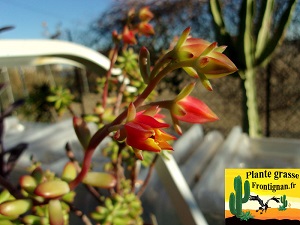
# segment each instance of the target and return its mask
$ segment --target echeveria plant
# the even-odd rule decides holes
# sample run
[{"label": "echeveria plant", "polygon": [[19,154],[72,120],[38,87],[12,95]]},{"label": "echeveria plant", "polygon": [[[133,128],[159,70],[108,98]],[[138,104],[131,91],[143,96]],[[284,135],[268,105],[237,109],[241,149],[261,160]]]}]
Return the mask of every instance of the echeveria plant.
[{"label": "echeveria plant", "polygon": [[[163,151],[172,151],[172,141],[177,138],[173,134],[169,134],[166,129],[171,125],[164,121],[164,116],[160,110],[168,111],[174,128],[178,135],[182,134],[179,122],[196,123],[212,122],[219,119],[214,112],[202,101],[190,95],[198,79],[208,91],[213,91],[209,80],[222,77],[234,73],[237,69],[230,59],[222,53],[226,47],[197,38],[191,37],[190,32],[191,28],[186,28],[179,37],[175,46],[161,56],[157,62],[150,62],[150,54],[146,47],[141,48],[137,55],[130,46],[138,43],[137,34],[149,36],[154,34],[154,29],[150,24],[153,15],[147,6],[138,12],[138,20],[134,20],[135,11],[131,10],[128,14],[128,22],[121,33],[113,30],[112,35],[115,45],[110,53],[111,66],[105,78],[98,79],[98,83],[102,96],[95,108],[94,114],[90,115],[78,116],[74,115],[73,122],[74,128],[84,153],[82,164],[78,162],[69,145],[66,146],[67,155],[70,160],[65,166],[60,176],[42,168],[38,162],[34,162],[30,170],[30,174],[22,176],[19,182],[21,191],[10,193],[2,183],[4,189],[0,195],[0,224],[42,224],[61,225],[69,223],[69,214],[73,213],[82,219],[84,224],[91,224],[92,219],[98,224],[112,225],[125,224],[143,224],[142,214],[143,210],[140,198],[149,180],[149,174],[141,185],[137,187],[138,165],[139,161],[151,171],[158,157],[163,156]],[[174,98],[162,101],[155,101],[155,88],[170,73],[182,67],[193,80]],[[89,214],[84,214],[80,208],[76,208],[73,203],[76,196],[76,189],[79,184],[85,185],[87,189],[97,200],[99,205]],[[111,141],[103,150],[103,157],[107,157],[111,160],[105,164],[103,172],[96,172],[91,169],[93,154],[99,144],[107,137],[111,137]],[[92,121],[98,124],[99,130],[92,135],[87,126],[87,121]],[[122,74],[117,78],[111,76],[111,69],[116,66],[122,70]],[[52,96],[48,99],[55,104],[56,98]],[[103,194],[104,189],[108,191]]]}]

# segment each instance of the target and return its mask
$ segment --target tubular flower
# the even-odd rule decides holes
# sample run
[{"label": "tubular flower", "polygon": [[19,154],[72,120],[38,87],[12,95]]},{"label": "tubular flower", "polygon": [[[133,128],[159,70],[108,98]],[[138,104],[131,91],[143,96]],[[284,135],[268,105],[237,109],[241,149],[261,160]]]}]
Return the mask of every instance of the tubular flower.
[{"label": "tubular flower", "polygon": [[172,146],[167,142],[175,139],[175,137],[161,130],[170,126],[163,122],[158,121],[156,115],[152,113],[148,111],[144,111],[143,113],[135,113],[135,108],[133,104],[129,105],[127,121],[124,126],[126,137],[126,144],[133,147],[138,158],[142,159],[141,155],[140,150],[156,152],[160,152],[162,150],[173,150]]},{"label": "tubular flower", "polygon": [[141,10],[139,12],[139,17],[141,21],[147,21],[151,20],[154,16],[152,12],[150,10],[148,6],[141,8]]},{"label": "tubular flower", "polygon": [[135,37],[135,33],[131,30],[129,30],[128,26],[125,26],[123,32],[122,37],[123,35],[123,42],[127,44],[134,45],[138,42],[137,41]]},{"label": "tubular flower", "polygon": [[154,29],[151,24],[150,24],[147,22],[141,22],[140,24],[139,22],[138,29],[139,33],[146,36],[154,35],[155,33]]},{"label": "tubular flower", "polygon": [[234,64],[223,52],[226,48],[226,46],[217,46],[216,42],[211,43],[202,39],[189,37],[190,28],[186,28],[183,32],[176,45],[174,49],[175,53],[175,59],[178,61],[182,61],[192,59],[196,60],[190,65],[192,66],[184,67],[183,68],[186,72],[193,77],[197,77],[200,76],[201,81],[209,79],[219,78],[228,75],[237,71],[237,68]]},{"label": "tubular flower", "polygon": [[173,116],[178,120],[190,123],[200,123],[212,122],[218,120],[218,118],[214,112],[203,102],[200,100],[196,98],[191,96],[188,96],[183,99],[179,101],[173,106],[172,115]]},{"label": "tubular flower", "polygon": [[171,100],[171,105],[170,110],[175,129],[179,134],[181,134],[181,130],[179,125],[179,121],[181,121],[191,123],[198,123],[200,124],[208,122],[212,122],[218,120],[218,118],[216,115],[205,103],[198,99],[189,95],[192,91],[195,85],[195,83],[191,83],[182,90],[176,98],[172,101]]}]

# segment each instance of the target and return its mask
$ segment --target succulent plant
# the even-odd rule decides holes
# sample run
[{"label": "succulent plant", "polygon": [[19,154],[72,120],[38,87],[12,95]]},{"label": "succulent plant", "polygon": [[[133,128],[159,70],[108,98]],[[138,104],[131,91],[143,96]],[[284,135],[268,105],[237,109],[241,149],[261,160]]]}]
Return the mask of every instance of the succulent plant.
[{"label": "succulent plant", "polygon": [[91,217],[102,225],[142,225],[143,221],[141,217],[142,211],[142,205],[140,200],[135,194],[130,191],[130,180],[123,180],[121,183],[122,187],[121,187],[123,194],[116,194],[109,198],[106,198],[103,206],[97,206],[95,211],[91,213]]}]

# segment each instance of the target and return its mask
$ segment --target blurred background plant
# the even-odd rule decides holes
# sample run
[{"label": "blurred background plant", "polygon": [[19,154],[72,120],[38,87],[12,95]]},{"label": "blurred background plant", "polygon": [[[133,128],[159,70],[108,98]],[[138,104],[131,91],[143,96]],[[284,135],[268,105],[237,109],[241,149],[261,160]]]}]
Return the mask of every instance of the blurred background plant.
[{"label": "blurred background plant", "polygon": [[213,17],[218,41],[223,44],[230,43],[227,49],[228,53],[234,60],[239,69],[239,74],[242,81],[242,93],[243,99],[242,103],[243,111],[243,129],[252,137],[258,137],[262,135],[262,129],[258,111],[257,94],[256,89],[260,87],[256,82],[257,69],[262,66],[266,66],[271,61],[271,56],[281,42],[289,24],[296,6],[296,0],[287,1],[285,7],[281,9],[279,14],[275,4],[276,0],[262,1],[243,0],[239,12],[239,25],[238,34],[232,37],[226,28],[220,2],[219,0],[210,0],[210,7]]}]

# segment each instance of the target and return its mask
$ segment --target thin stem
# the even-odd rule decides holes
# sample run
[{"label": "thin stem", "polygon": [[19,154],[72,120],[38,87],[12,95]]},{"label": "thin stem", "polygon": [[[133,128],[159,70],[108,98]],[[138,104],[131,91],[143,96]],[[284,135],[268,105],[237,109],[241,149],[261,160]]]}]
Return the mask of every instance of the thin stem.
[{"label": "thin stem", "polygon": [[142,197],[141,196],[144,192],[149,182],[154,169],[155,164],[159,156],[160,155],[156,154],[149,167],[148,173],[142,186],[137,194],[138,197]]},{"label": "thin stem", "polygon": [[111,76],[111,72],[113,67],[114,67],[118,54],[118,44],[116,44],[114,48],[109,69],[107,72],[106,76],[106,80],[104,85],[102,99],[102,107],[105,108],[106,106],[108,96],[108,92],[109,80]]},{"label": "thin stem", "polygon": [[91,221],[90,220],[87,215],[80,210],[76,208],[76,207],[71,204],[67,203],[72,211],[76,214],[75,215],[79,217],[80,219],[81,217],[81,219],[85,225],[92,225]]},{"label": "thin stem", "polygon": [[76,116],[76,113],[75,112],[71,106],[70,104],[69,106],[67,106],[68,111],[69,111],[72,116],[72,117]]},{"label": "thin stem", "polygon": [[165,65],[170,62],[172,54],[173,54],[171,50],[170,52],[167,53],[160,58],[158,60],[155,65],[155,66],[150,73],[150,79],[151,79],[160,71],[158,70],[164,67],[164,65]]},{"label": "thin stem", "polygon": [[126,89],[125,78],[126,80],[126,76],[124,73],[123,78],[123,79],[121,84],[119,88],[119,93],[118,91],[116,102],[114,108],[114,115],[118,115],[119,113],[120,108],[122,101],[125,89]]},{"label": "thin stem", "polygon": [[123,177],[122,178],[123,171],[121,163],[122,165],[122,153],[121,155],[123,148],[124,147],[120,146],[119,147],[117,158],[117,162],[115,166],[116,174],[116,180],[117,178],[116,187],[116,192],[119,194],[121,194],[121,180]]},{"label": "thin stem", "polygon": [[[81,170],[81,168],[73,152],[69,143],[67,143],[65,149],[66,147],[66,152],[67,156],[71,162],[73,162],[76,168],[76,171],[79,173]],[[88,189],[89,192],[100,202],[101,202],[100,198],[101,196],[97,190],[93,187],[89,185],[86,184],[84,185],[86,189]]]},{"label": "thin stem", "polygon": [[137,177],[138,171],[137,172],[138,168],[137,164],[139,162],[137,161],[139,160],[135,159],[133,167],[131,173],[131,192],[133,192],[134,194],[135,190],[135,185]]}]

